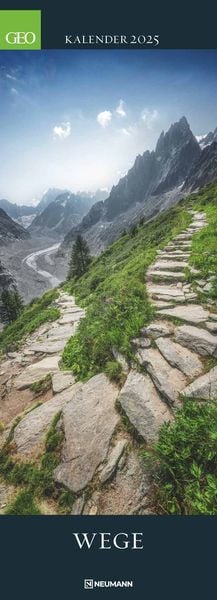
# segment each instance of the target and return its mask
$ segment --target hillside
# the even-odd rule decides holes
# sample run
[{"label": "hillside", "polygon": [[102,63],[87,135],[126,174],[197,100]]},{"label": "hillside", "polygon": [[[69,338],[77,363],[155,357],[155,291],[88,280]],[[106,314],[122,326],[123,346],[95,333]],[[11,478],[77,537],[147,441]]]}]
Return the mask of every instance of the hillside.
[{"label": "hillside", "polygon": [[62,237],[74,226],[79,223],[84,215],[89,209],[93,201],[91,196],[86,195],[83,197],[78,194],[73,194],[69,192],[65,192],[58,196],[54,201],[50,202],[46,208],[38,215],[34,219],[29,228],[29,230],[32,234],[37,235],[57,237]]},{"label": "hillside", "polygon": [[49,294],[37,304],[27,308],[18,320],[0,335],[1,349],[15,341],[18,351],[7,358],[7,373],[3,361],[0,365],[4,398],[0,419],[6,425],[3,431],[0,474],[4,481],[3,492],[7,499],[6,514],[68,513],[78,514],[216,514],[217,480],[216,447],[217,341],[217,244],[216,231],[217,221],[217,184],[212,184],[197,194],[193,194],[148,224],[133,227],[91,264],[88,273],[78,280],[67,282],[64,289]]},{"label": "hillside", "polygon": [[215,180],[217,173],[215,141],[211,146],[206,144],[203,150],[191,130],[186,118],[182,117],[178,122],[173,124],[166,133],[162,132],[157,142],[155,151],[148,151],[137,157],[133,166],[128,172],[111,191],[109,197],[103,202],[99,202],[93,206],[89,212],[83,219],[81,223],[67,234],[61,248],[63,252],[67,251],[77,234],[85,235],[93,255],[97,255],[107,246],[120,236],[123,230],[129,228],[132,223],[137,223],[142,216],[146,221],[178,202],[183,196],[189,194],[190,191]]},{"label": "hillside", "polygon": [[3,209],[0,209],[0,243],[1,245],[7,243],[17,240],[25,240],[30,238],[30,234],[20,225],[11,219],[6,213]]}]

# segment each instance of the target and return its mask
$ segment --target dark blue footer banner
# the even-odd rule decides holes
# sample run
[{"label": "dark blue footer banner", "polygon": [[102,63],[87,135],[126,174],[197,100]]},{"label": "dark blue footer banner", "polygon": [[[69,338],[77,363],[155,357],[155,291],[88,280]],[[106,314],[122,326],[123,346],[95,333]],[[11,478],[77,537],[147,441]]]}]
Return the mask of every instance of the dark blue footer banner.
[{"label": "dark blue footer banner", "polygon": [[0,522],[0,546],[1,590],[8,590],[0,597],[9,599],[13,597],[50,599],[59,598],[97,598],[104,594],[109,598],[128,597],[154,600],[160,598],[211,598],[215,589],[217,520],[210,517],[58,517],[1,517]]}]

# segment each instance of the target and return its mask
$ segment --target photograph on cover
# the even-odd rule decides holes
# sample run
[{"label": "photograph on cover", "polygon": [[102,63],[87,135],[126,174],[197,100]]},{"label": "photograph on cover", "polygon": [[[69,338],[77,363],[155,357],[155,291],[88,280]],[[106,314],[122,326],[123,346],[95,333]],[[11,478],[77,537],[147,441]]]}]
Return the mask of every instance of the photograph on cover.
[{"label": "photograph on cover", "polygon": [[217,304],[217,50],[159,50],[149,51],[93,50],[22,52],[18,51],[0,52],[1,137],[0,196],[0,514],[5,515],[216,515],[217,479]]}]

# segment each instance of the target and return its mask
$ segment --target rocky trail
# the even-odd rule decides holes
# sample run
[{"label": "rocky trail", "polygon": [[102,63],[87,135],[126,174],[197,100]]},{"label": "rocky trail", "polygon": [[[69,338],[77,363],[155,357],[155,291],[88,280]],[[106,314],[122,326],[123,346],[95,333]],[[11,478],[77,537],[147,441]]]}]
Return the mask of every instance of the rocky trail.
[{"label": "rocky trail", "polygon": [[[163,422],[173,420],[183,397],[207,400],[217,396],[217,366],[213,366],[217,357],[217,316],[208,295],[212,285],[212,275],[202,280],[199,273],[189,265],[192,236],[207,224],[205,214],[191,210],[192,220],[191,225],[159,252],[156,261],[148,270],[146,282],[149,296],[156,309],[155,321],[141,330],[141,336],[133,341],[136,362],[129,368],[121,356],[126,373],[126,380],[121,390],[102,373],[93,377],[85,383],[76,382],[72,374],[60,369],[61,354],[67,341],[75,332],[80,320],[84,315],[84,310],[76,306],[73,298],[61,290],[55,303],[60,308],[61,316],[56,322],[42,327],[25,341],[19,352],[10,354],[0,365],[1,405],[0,419],[5,425],[1,441],[3,445],[16,416],[22,413],[19,423],[15,426],[13,435],[14,455],[17,461],[36,459],[43,454],[45,437],[56,414],[62,412],[58,425],[64,434],[60,461],[53,474],[56,485],[71,490],[75,498],[71,514],[146,514],[150,512],[148,495],[150,484],[141,456],[142,442],[149,444],[154,441]],[[0,512],[4,510],[9,498],[16,492],[2,481],[0,485]],[[36,397],[34,389],[35,383],[49,381],[48,386]],[[194,278],[191,283],[186,282],[186,268]],[[206,300],[199,302],[197,291],[202,291]]]}]

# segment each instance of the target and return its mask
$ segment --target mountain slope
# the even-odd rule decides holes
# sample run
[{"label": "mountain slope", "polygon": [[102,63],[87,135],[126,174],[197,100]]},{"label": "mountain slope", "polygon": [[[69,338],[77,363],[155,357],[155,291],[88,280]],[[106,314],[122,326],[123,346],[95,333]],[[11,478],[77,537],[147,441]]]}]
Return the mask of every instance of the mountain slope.
[{"label": "mountain slope", "polygon": [[194,162],[186,180],[183,189],[186,193],[186,191],[192,191],[198,189],[203,186],[214,181],[217,177],[217,141],[213,141],[210,145],[205,146],[203,150],[196,161]]},{"label": "mountain slope", "polygon": [[43,195],[40,201],[37,205],[34,211],[38,214],[42,213],[47,207],[51,202],[55,201],[57,197],[67,192],[67,190],[63,190],[58,188],[49,188]]},{"label": "mountain slope", "polygon": [[69,192],[65,192],[59,196],[45,208],[41,214],[36,216],[29,228],[29,231],[38,235],[50,235],[54,237],[62,237],[74,226],[81,221],[82,217],[90,208],[92,200],[89,196],[82,197],[79,195],[73,194]]},{"label": "mountain slope", "polygon": [[98,254],[103,248],[116,239],[124,228],[128,228],[130,224],[138,221],[142,215],[147,220],[155,215],[160,211],[177,202],[182,196],[181,188],[195,160],[199,158],[201,151],[199,144],[191,131],[186,118],[182,117],[179,122],[172,125],[167,133],[162,132],[156,146],[156,150],[151,152],[147,151],[137,157],[133,166],[117,185],[113,187],[109,196],[105,201],[94,206],[79,226],[70,232],[66,237],[63,244],[63,248],[67,249],[78,233],[84,234],[93,253]]},{"label": "mountain slope", "polygon": [[16,204],[10,202],[6,199],[0,199],[0,208],[4,210],[10,217],[16,220],[23,216],[33,215],[36,211],[35,207],[31,206],[21,205],[20,206]]},{"label": "mountain slope", "polygon": [[23,240],[31,238],[29,232],[25,230],[22,226],[17,223],[10,218],[3,209],[0,209],[0,245],[5,244],[5,243],[17,240]]}]

